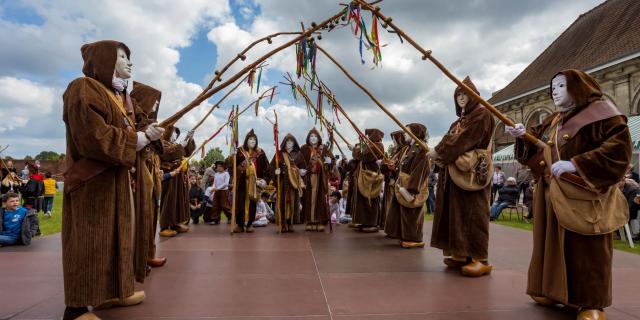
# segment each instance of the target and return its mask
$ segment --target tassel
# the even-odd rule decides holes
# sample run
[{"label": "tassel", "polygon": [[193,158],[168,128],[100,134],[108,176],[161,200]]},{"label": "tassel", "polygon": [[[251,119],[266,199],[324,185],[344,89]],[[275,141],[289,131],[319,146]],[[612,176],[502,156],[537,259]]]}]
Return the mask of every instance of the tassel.
[{"label": "tassel", "polygon": [[270,97],[270,102],[268,103],[272,104],[272,102],[275,92],[276,87],[273,87],[271,91],[272,91]]},{"label": "tassel", "polygon": [[257,99],[255,103],[255,115],[258,116],[259,106],[260,99]]},{"label": "tassel", "polygon": [[259,93],[260,85],[261,81],[261,77],[263,68],[261,67],[259,71],[257,83],[256,93]]}]

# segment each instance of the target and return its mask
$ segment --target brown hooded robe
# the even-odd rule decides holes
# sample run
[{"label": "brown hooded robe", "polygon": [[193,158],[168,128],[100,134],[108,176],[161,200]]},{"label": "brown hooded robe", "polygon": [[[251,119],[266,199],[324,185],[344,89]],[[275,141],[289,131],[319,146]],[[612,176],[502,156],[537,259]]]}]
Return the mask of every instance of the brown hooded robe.
[{"label": "brown hooded robe", "polygon": [[[189,197],[189,190],[190,186],[188,181],[187,170],[181,169],[173,178],[163,181],[161,191],[160,218],[160,226],[161,230],[173,227],[184,222],[188,222],[190,218]],[[183,158],[190,155],[195,149],[195,143],[193,139],[190,139],[185,148],[179,143],[166,141],[162,141],[163,152],[160,156],[161,163],[161,167],[164,173],[168,173],[178,168],[182,163]]]},{"label": "brown hooded robe", "polygon": [[[454,95],[456,112],[459,117],[451,126],[449,131],[435,148],[440,163],[444,165],[441,169],[437,184],[436,201],[431,242],[431,246],[443,250],[446,256],[469,257],[480,260],[488,259],[490,185],[481,190],[475,191],[467,191],[457,186],[450,177],[447,165],[454,163],[457,158],[468,151],[476,149],[486,149],[490,144],[495,124],[491,113],[470,97],[465,110],[458,105],[456,97],[461,88],[456,88]],[[467,76],[463,82],[475,92],[479,94],[474,84]]]},{"label": "brown hooded robe", "polygon": [[[236,179],[237,186],[235,191],[236,193],[236,222],[237,226],[241,226],[250,227],[255,220],[257,203],[254,200],[248,199],[248,212],[245,211],[248,197],[247,188],[247,176],[245,172],[246,165],[242,165],[245,160],[252,161],[255,167],[257,179],[262,179],[267,180],[269,172],[269,161],[264,151],[259,147],[258,138],[252,129],[245,137],[243,144],[236,153],[236,171],[238,175]],[[248,148],[248,139],[253,136],[256,140],[256,144],[254,149]],[[245,214],[249,215],[245,226]],[[245,154],[249,156],[249,159],[246,159]]]},{"label": "brown hooded robe", "polygon": [[[423,205],[417,208],[409,208],[402,205],[397,201],[397,194],[391,197],[388,209],[388,216],[385,227],[385,231],[389,237],[403,241],[412,242],[423,242],[424,207]],[[418,194],[423,186],[427,184],[430,171],[430,167],[426,151],[415,142],[403,148],[396,171],[398,170],[409,175],[408,185],[402,186],[410,193],[414,195]],[[416,123],[407,124],[407,126],[415,136],[421,140],[425,140],[427,131],[424,125]],[[400,176],[398,171],[395,176]]]},{"label": "brown hooded robe", "polygon": [[382,144],[383,132],[377,129],[365,129],[365,135],[379,148],[370,147],[365,144],[357,145],[353,150],[352,155],[353,159],[357,160],[357,167],[352,176],[353,186],[353,190],[357,190],[349,195],[352,199],[351,215],[352,213],[353,223],[366,227],[374,227],[378,225],[380,212],[380,196],[369,199],[363,196],[360,191],[357,183],[361,170],[368,170],[376,172],[381,172],[377,162],[378,159],[383,159],[384,145]]},{"label": "brown hooded robe", "polygon": [[[323,144],[321,134],[314,128],[309,131],[305,141],[307,143],[300,148],[306,164],[306,174],[303,178],[306,186],[303,196],[303,215],[307,224],[318,224],[322,225],[326,224],[329,219],[329,210],[327,202],[328,182],[328,177],[329,165],[325,163],[324,157],[331,157],[333,165],[333,157]],[[318,141],[315,148],[308,140],[312,133],[318,137]]]},{"label": "brown hooded robe", "polygon": [[[136,279],[141,282],[145,275],[147,260],[155,257],[156,248],[155,239],[158,216],[158,204],[160,199],[162,174],[160,167],[160,160],[158,154],[162,152],[162,144],[158,142],[153,142],[139,151],[136,160],[135,185],[135,208],[138,225],[144,226],[146,232],[136,233],[136,246],[147,247],[148,251],[142,254],[136,254],[135,260],[136,270]],[[149,86],[134,81],[131,96],[134,100],[136,108],[136,125],[139,130],[144,130],[151,124],[157,120],[157,114],[161,96],[161,92]]]},{"label": "brown hooded robe", "polygon": [[[559,224],[549,198],[549,177],[545,178],[543,172],[545,165],[542,161],[542,150],[520,138],[516,139],[515,154],[519,162],[530,166],[537,182],[534,197],[533,213],[534,223],[533,233],[534,243],[528,278],[527,295],[546,297],[566,305],[568,304],[591,309],[608,307],[612,301],[612,234],[589,236],[578,234],[565,229]],[[631,139],[625,118],[611,102],[602,99],[602,93],[596,81],[583,72],[576,70],[567,70],[562,72],[567,78],[567,89],[578,107],[566,114],[555,113],[549,116],[543,123],[527,131],[546,142],[551,139],[550,130],[553,119],[559,116],[563,117],[558,136],[558,147],[561,159],[573,162],[579,176],[594,189],[605,189],[617,183],[625,174],[631,159]],[[554,162],[559,160],[554,151]],[[581,118],[588,120],[577,121]]]},{"label": "brown hooded robe", "polygon": [[[288,157],[289,163],[293,170],[299,170],[299,168],[306,168],[306,164],[300,151],[300,147],[297,141],[293,135],[287,134],[282,141],[280,147],[280,154],[278,159],[280,171],[280,184],[277,190],[279,192],[281,213],[287,225],[292,225],[296,221],[300,221],[300,201],[303,191],[302,184],[297,190],[290,181],[289,173],[289,169],[283,157]],[[275,154],[270,165],[270,172],[272,181],[277,184],[277,176],[275,175],[276,163]],[[286,150],[286,142],[289,140],[293,141],[294,145],[292,152],[288,153]],[[280,219],[279,218],[276,211],[276,219]]]},{"label": "brown hooded robe", "polygon": [[[84,176],[83,182],[73,189],[69,183],[65,184],[62,223],[62,245],[65,304],[70,307],[96,306],[111,298],[126,298],[134,293],[134,237],[137,232],[129,170],[135,164],[137,136],[135,130],[126,124],[124,104],[114,94],[111,84],[115,66],[117,48],[124,48],[128,56],[131,52],[123,43],[112,41],[101,41],[81,46],[84,63],[83,72],[86,77],[77,78],[69,84],[63,96],[63,118],[66,128],[67,149],[66,154],[67,168],[65,180],[74,175]],[[93,171],[87,168],[102,168]]]},{"label": "brown hooded robe", "polygon": [[[399,164],[400,159],[407,145],[404,139],[404,132],[400,130],[391,133],[391,136],[394,142],[395,146],[393,153],[387,162],[383,162],[381,166],[381,170],[385,176],[385,183],[382,207],[380,216],[382,217],[379,221],[379,226],[385,229],[385,233],[388,235],[395,230],[397,225],[400,223],[398,215],[389,216],[389,207],[392,199],[395,197],[394,184],[397,178],[397,174],[396,169]],[[397,221],[391,221],[387,224],[388,219],[394,219]],[[388,224],[389,229],[386,228]],[[392,179],[394,183],[392,184]]]}]

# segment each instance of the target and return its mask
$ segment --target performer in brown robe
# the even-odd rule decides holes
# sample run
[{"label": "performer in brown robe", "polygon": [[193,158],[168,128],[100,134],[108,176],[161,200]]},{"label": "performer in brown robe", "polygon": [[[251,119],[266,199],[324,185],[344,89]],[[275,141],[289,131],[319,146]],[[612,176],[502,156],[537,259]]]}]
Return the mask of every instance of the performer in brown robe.
[{"label": "performer in brown robe", "polygon": [[[381,214],[384,218],[380,220],[380,227],[384,229],[386,236],[390,238],[396,238],[392,234],[397,228],[396,226],[401,222],[397,220],[401,217],[398,215],[389,216],[389,210],[391,201],[395,196],[394,186],[397,179],[397,173],[396,169],[399,163],[401,157],[407,145],[404,139],[404,133],[401,129],[390,134],[394,143],[394,149],[392,155],[387,161],[383,161],[381,165],[381,170],[385,176],[385,181],[383,201]],[[393,221],[388,221],[391,219],[396,219]]]},{"label": "performer in brown robe", "polygon": [[126,80],[131,74],[130,51],[125,44],[114,41],[100,41],[82,46],[81,51],[84,62],[83,71],[85,76],[72,81],[63,95],[63,119],[65,123],[67,145],[65,183],[63,203],[62,240],[63,268],[66,310],[63,319],[99,319],[94,314],[88,312],[87,306],[127,306],[141,303],[145,296],[143,291],[134,292],[135,273],[134,260],[138,250],[146,252],[149,248],[135,245],[134,234],[146,231],[139,228],[134,210],[134,200],[131,187],[130,170],[135,164],[137,152],[153,140],[159,139],[164,130],[153,126],[143,131],[136,132],[135,122],[128,114],[134,111],[131,99],[126,92]]},{"label": "performer in brown robe", "polygon": [[[238,233],[245,232],[250,233],[254,232],[253,222],[255,221],[257,200],[261,195],[261,191],[266,185],[265,179],[267,178],[269,169],[269,162],[264,151],[258,145],[258,140],[257,136],[252,129],[245,137],[243,144],[237,151],[236,158],[237,165],[236,170],[238,176],[235,180],[237,184],[235,191],[236,207],[236,227],[233,233]],[[253,196],[250,188],[256,188],[256,184],[259,187]],[[251,170],[255,170],[255,177],[250,177]]]},{"label": "performer in brown robe", "polygon": [[[423,248],[425,244],[423,240],[424,206],[426,200],[428,184],[428,178],[430,171],[430,162],[427,156],[427,152],[423,149],[405,133],[404,138],[406,145],[402,150],[395,174],[398,178],[394,185],[394,196],[391,197],[388,209],[388,216],[385,231],[389,237],[399,239],[402,248]],[[423,141],[427,139],[427,129],[424,125],[416,123],[406,125],[415,136]]]},{"label": "performer in brown robe", "polygon": [[[161,267],[167,262],[166,257],[156,257],[156,248],[155,239],[158,221],[158,209],[161,193],[162,172],[160,168],[160,160],[158,154],[162,152],[162,143],[152,143],[138,152],[136,163],[136,180],[135,205],[136,215],[141,222],[145,224],[148,232],[136,234],[136,242],[148,247],[148,253],[144,256],[136,256],[136,263],[145,263],[151,267]],[[161,96],[161,92],[150,86],[134,81],[131,97],[139,109],[136,109],[136,125],[138,129],[145,129],[150,125],[157,122],[157,117]]]},{"label": "performer in brown robe", "polygon": [[306,138],[306,143],[300,148],[306,164],[306,171],[304,175],[305,189],[303,195],[303,213],[306,225],[305,231],[316,231],[323,232],[329,219],[329,210],[326,197],[328,190],[328,172],[330,168],[334,163],[334,159],[322,143],[321,135],[314,127],[309,132]]},{"label": "performer in brown robe", "polygon": [[[518,160],[532,169],[536,183],[533,209],[534,227],[533,231],[534,243],[528,278],[527,293],[537,302],[544,305],[561,304],[578,307],[582,310],[578,315],[578,319],[605,319],[603,309],[612,304],[612,233],[597,235],[584,235],[573,232],[560,225],[550,201],[550,173],[557,177],[566,172],[577,176],[593,190],[600,192],[608,189],[622,179],[631,159],[631,139],[626,119],[612,102],[605,99],[598,83],[586,73],[576,70],[564,70],[552,78],[551,89],[552,97],[559,111],[551,115],[541,124],[530,129],[530,133],[549,144],[553,150],[551,172],[543,171],[547,166],[543,159],[542,150],[521,138],[516,139],[515,153]],[[524,127],[520,123],[514,128],[507,128],[508,132],[515,136],[524,135]]]},{"label": "performer in brown robe", "polygon": [[[382,176],[379,165],[384,156],[384,148],[382,141],[384,133],[377,129],[365,129],[365,134],[370,141],[375,144],[376,147],[361,143],[353,147],[352,153],[353,159],[357,160],[357,165],[352,176],[353,187],[356,191],[351,194],[352,206],[351,211],[353,222],[358,226],[358,230],[362,232],[371,233],[378,231],[378,222],[380,211],[380,192],[368,198],[365,196],[368,190],[362,190],[362,185],[358,183],[358,179],[362,179],[361,175],[366,170],[378,173]],[[366,187],[372,187],[368,181],[362,184]]]},{"label": "performer in brown robe", "polygon": [[164,237],[172,237],[179,233],[189,232],[189,228],[187,224],[190,218],[189,197],[189,185],[187,173],[189,167],[182,167],[183,158],[190,155],[195,149],[195,143],[192,137],[194,132],[189,132],[183,141],[180,144],[175,142],[181,132],[176,128],[170,128],[175,131],[169,141],[162,140],[163,153],[160,155],[161,167],[164,173],[177,172],[173,178],[163,181],[162,186],[160,210],[160,226],[161,230],[160,235]]},{"label": "performer in brown robe", "polygon": [[293,135],[287,134],[282,141],[280,147],[279,161],[279,166],[276,166],[275,154],[270,164],[271,172],[271,178],[277,186],[277,176],[280,175],[280,183],[277,189],[280,205],[280,214],[283,215],[283,222],[279,222],[280,218],[276,211],[276,218],[278,222],[282,227],[282,232],[293,232],[293,226],[295,217],[300,215],[300,199],[302,195],[304,186],[301,176],[301,170],[305,170],[306,166],[304,159],[300,151],[300,147],[297,141]]},{"label": "performer in brown robe", "polygon": [[[465,152],[478,149],[487,149],[490,144],[494,128],[494,121],[489,111],[482,107],[479,102],[469,97],[461,88],[456,88],[454,95],[456,113],[459,118],[451,126],[448,132],[430,154],[441,168],[437,185],[436,201],[431,242],[431,246],[443,250],[445,256],[444,263],[451,268],[461,268],[461,273],[466,276],[477,277],[490,274],[492,268],[488,263],[489,217],[490,185],[478,191],[468,191],[457,186],[450,176],[448,165],[453,163]],[[462,82],[479,94],[475,86],[467,76]]]}]

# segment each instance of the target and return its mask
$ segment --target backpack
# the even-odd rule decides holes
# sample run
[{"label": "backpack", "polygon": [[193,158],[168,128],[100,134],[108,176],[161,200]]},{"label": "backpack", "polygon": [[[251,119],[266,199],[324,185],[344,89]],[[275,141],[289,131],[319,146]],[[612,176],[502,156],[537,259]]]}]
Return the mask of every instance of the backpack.
[{"label": "backpack", "polygon": [[37,213],[35,209],[29,209],[23,220],[21,227],[21,237],[20,239],[22,244],[26,246],[30,245],[32,237],[36,235],[39,228],[39,219]]}]

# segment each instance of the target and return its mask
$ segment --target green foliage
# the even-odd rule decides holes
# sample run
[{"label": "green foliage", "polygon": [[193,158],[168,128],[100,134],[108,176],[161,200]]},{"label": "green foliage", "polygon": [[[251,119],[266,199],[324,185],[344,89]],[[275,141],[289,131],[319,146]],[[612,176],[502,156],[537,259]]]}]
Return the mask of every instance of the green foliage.
[{"label": "green foliage", "polygon": [[61,155],[53,151],[43,151],[36,155],[35,158],[37,160],[58,160],[60,156]]},{"label": "green foliage", "polygon": [[214,147],[216,148],[209,149],[206,154],[204,158],[199,162],[202,167],[204,168],[212,166],[215,162],[216,161],[223,161],[225,158],[223,154],[221,149],[218,147]]},{"label": "green foliage", "polygon": [[28,155],[24,157],[24,160],[30,161],[34,160],[32,156]]}]

